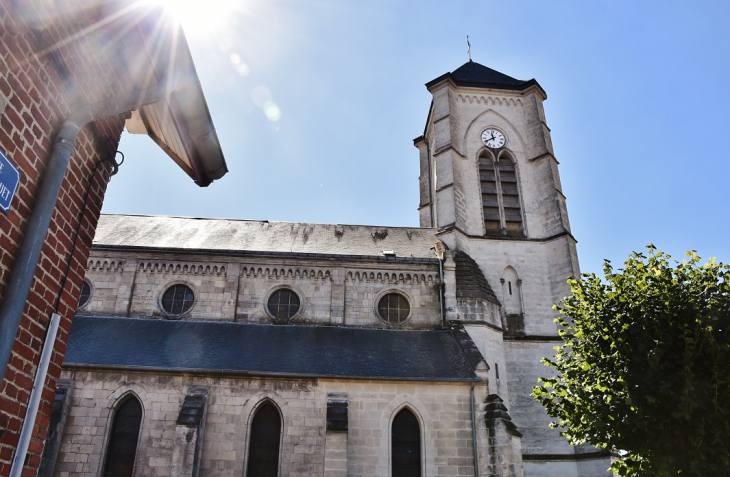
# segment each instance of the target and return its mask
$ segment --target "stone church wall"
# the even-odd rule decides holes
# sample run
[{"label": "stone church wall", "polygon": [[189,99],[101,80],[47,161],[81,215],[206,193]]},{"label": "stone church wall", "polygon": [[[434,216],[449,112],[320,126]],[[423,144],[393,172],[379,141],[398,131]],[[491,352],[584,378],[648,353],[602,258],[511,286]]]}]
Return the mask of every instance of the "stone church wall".
[{"label": "stone church wall", "polygon": [[348,476],[387,476],[390,472],[390,422],[405,405],[416,415],[421,426],[423,475],[436,476],[473,475],[473,463],[469,383],[449,383],[292,379],[239,378],[169,375],[96,371],[65,371],[64,377],[74,379],[73,401],[63,437],[55,473],[56,477],[99,476],[103,465],[114,405],[131,392],[142,402],[143,416],[137,453],[135,476],[171,476],[176,420],[188,386],[203,386],[210,389],[201,463],[201,476],[240,477],[244,472],[250,422],[257,405],[268,399],[279,409],[283,418],[280,457],[280,476],[323,476],[325,467],[326,411],[328,394],[334,392],[348,400],[349,431],[345,433]]}]

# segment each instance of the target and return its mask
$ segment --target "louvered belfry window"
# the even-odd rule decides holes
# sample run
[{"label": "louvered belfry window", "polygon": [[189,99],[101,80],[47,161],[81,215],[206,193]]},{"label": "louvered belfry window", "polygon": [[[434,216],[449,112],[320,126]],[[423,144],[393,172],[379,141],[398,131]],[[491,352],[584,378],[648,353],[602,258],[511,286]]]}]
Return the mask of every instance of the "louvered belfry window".
[{"label": "louvered belfry window", "polygon": [[515,236],[523,236],[524,234],[516,169],[513,160],[506,154],[502,154],[496,164],[490,156],[484,155],[479,158],[479,166],[482,200],[486,234],[491,235],[497,234]]},{"label": "louvered belfry window", "polygon": [[391,457],[392,465],[392,477],[421,477],[421,438],[420,427],[418,421],[412,412],[407,409],[403,409],[395,417],[392,424],[392,434],[391,438],[392,448],[392,453]]},{"label": "louvered belfry window", "polygon": [[119,405],[114,415],[107,451],[103,477],[129,477],[133,476],[135,457],[142,417],[142,409],[138,399],[131,397]]},{"label": "louvered belfry window", "polygon": [[500,209],[498,200],[498,196],[496,174],[493,162],[490,157],[480,157],[480,176],[484,218],[486,229],[488,231],[498,232],[501,228],[500,221]]},{"label": "louvered belfry window", "polygon": [[246,477],[276,477],[278,473],[279,451],[281,428],[281,419],[278,411],[272,404],[267,403],[258,409],[252,421],[249,444],[248,463]]}]

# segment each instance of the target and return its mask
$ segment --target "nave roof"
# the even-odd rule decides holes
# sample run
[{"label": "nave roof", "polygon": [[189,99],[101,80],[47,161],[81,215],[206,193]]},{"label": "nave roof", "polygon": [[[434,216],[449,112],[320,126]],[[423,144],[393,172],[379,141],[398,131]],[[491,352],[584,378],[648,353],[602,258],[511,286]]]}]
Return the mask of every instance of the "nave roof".
[{"label": "nave roof", "polygon": [[171,249],[196,251],[286,253],[337,256],[359,256],[384,257],[383,251],[394,251],[396,257],[436,261],[436,256],[431,249],[437,240],[436,229],[355,225],[297,223],[242,220],[112,214],[101,214],[94,239],[94,247],[108,247],[154,249]]},{"label": "nave roof", "polygon": [[468,354],[452,331],[392,330],[326,326],[280,325],[203,321],[180,321],[116,317],[76,316],[70,335],[64,368],[115,369],[161,372],[196,372],[228,375],[402,380],[449,381],[474,381],[476,377]]}]

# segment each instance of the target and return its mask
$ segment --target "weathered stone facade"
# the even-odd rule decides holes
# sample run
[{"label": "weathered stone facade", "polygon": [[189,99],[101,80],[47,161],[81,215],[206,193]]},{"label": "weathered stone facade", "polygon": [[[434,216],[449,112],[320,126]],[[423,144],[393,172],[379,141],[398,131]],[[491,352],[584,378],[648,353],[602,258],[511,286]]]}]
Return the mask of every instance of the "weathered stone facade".
[{"label": "weathered stone facade", "polygon": [[268,294],[284,284],[296,290],[304,299],[301,313],[294,318],[295,323],[362,326],[369,327],[383,325],[374,310],[378,295],[393,289],[407,295],[413,305],[413,315],[409,320],[409,327],[430,329],[438,323],[438,295],[435,291],[439,284],[438,267],[435,263],[414,263],[395,267],[386,263],[362,259],[350,261],[343,259],[336,262],[323,260],[261,259],[254,261],[202,261],[197,257],[182,253],[165,260],[157,254],[142,252],[131,257],[128,252],[100,254],[96,252],[90,260],[86,276],[93,289],[90,301],[78,311],[84,314],[165,318],[167,314],[160,306],[161,295],[171,284],[184,283],[195,291],[196,300],[187,315],[197,320],[267,322],[273,321],[264,306]]},{"label": "weathered stone facade", "polygon": [[[427,84],[434,97],[424,136],[415,140],[421,155],[421,228],[395,228],[129,216],[102,216],[86,275],[91,295],[73,332],[63,377],[73,382],[72,401],[55,469],[55,476],[100,476],[108,457],[115,410],[131,394],[144,408],[134,464],[134,475],[242,476],[250,469],[254,415],[270,404],[279,414],[278,476],[397,476],[394,418],[405,408],[417,419],[419,441],[413,447],[422,476],[605,476],[611,459],[591,448],[573,448],[549,426],[549,419],[530,393],[545,368],[540,362],[559,343],[552,305],[569,293],[565,280],[580,273],[542,104],[546,94],[533,79],[524,83],[470,62],[459,69]],[[185,284],[194,295],[189,310],[172,315],[164,310],[163,297],[176,284]],[[179,418],[194,389],[205,390],[205,422],[192,427]],[[277,290],[288,290],[300,301],[291,319],[276,318],[268,302]],[[381,299],[393,292],[409,307],[395,320],[384,316]],[[490,150],[480,137],[486,130],[499,130],[507,138],[505,148]],[[166,320],[177,320],[171,335],[157,335]],[[130,356],[131,336],[139,340],[139,357]],[[501,224],[496,234],[486,224]],[[272,340],[262,344],[254,336]]]}]

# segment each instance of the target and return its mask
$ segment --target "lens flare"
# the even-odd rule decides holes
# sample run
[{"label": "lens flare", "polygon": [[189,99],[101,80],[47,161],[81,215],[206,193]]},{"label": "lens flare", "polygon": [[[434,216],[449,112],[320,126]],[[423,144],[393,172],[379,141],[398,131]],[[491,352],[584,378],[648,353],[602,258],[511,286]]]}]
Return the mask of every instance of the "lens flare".
[{"label": "lens flare", "polygon": [[281,117],[281,112],[278,106],[272,101],[265,103],[263,109],[265,114],[270,121],[274,122],[278,121]]}]

